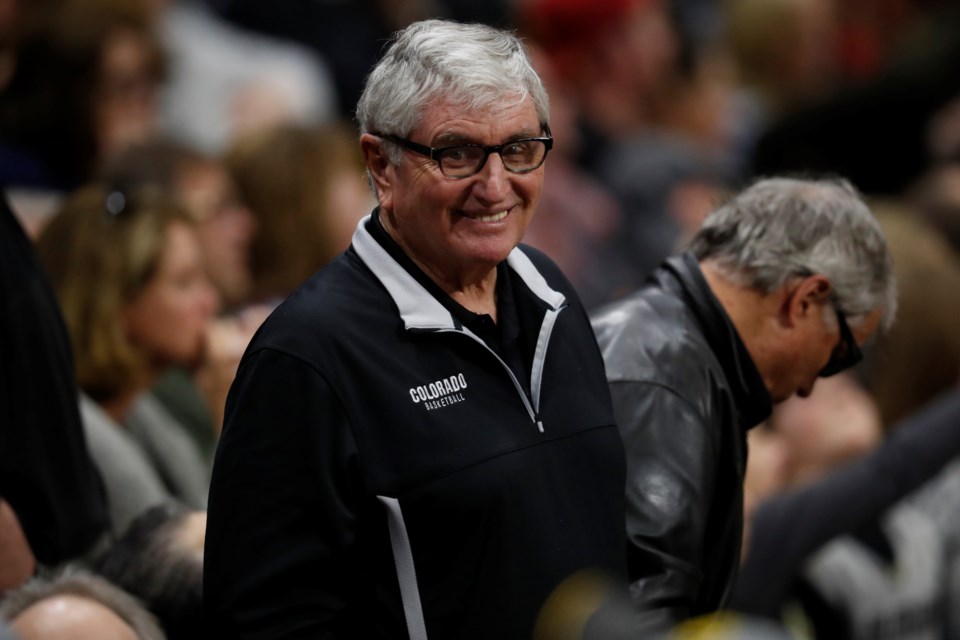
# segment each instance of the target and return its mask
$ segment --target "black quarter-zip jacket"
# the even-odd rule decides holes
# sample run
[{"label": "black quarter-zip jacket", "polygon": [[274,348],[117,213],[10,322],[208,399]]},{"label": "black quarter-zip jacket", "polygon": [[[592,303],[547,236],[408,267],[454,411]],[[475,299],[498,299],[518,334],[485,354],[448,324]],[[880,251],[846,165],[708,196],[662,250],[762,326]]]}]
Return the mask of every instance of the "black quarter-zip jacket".
[{"label": "black quarter-zip jacket", "polygon": [[273,313],[249,346],[228,399],[226,424],[217,453],[211,487],[205,555],[205,602],[214,633],[228,637],[471,638],[530,638],[538,611],[558,583],[579,570],[597,569],[626,584],[624,503],[625,459],[610,402],[601,356],[587,318],[568,282],[548,258],[528,247],[512,251],[506,265],[517,303],[540,312],[520,314],[520,330],[533,352],[525,380],[479,337],[465,326],[369,233],[370,217],[359,225],[350,249],[305,284]]}]

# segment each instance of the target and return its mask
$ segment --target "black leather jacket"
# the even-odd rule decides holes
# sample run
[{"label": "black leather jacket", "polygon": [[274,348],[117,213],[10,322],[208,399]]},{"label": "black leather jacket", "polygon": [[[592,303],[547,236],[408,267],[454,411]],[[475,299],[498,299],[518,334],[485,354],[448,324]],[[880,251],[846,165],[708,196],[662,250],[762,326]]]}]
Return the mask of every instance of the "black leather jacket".
[{"label": "black leather jacket", "polygon": [[668,259],[639,291],[595,313],[593,324],[603,353],[617,421],[623,437],[628,459],[627,502],[628,558],[632,594],[639,607],[668,622],[719,609],[732,587],[738,565],[742,531],[742,484],[746,459],[746,431],[769,416],[772,401],[756,368],[731,322],[711,291],[694,256],[685,254]]}]

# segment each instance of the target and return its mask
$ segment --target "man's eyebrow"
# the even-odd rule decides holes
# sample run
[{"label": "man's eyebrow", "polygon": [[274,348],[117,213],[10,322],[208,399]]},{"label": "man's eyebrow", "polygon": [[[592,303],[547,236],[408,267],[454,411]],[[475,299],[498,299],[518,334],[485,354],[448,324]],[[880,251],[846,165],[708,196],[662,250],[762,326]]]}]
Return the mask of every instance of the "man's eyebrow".
[{"label": "man's eyebrow", "polygon": [[433,139],[431,146],[435,147],[462,144],[473,143],[473,140],[463,134],[451,132],[446,132],[440,134]]},{"label": "man's eyebrow", "polygon": [[[481,144],[474,139],[464,134],[455,132],[446,132],[438,135],[434,138],[430,146],[437,147],[466,144]],[[512,141],[534,137],[542,135],[541,129],[539,127],[535,129],[524,128],[502,140],[502,143],[508,143]]]}]

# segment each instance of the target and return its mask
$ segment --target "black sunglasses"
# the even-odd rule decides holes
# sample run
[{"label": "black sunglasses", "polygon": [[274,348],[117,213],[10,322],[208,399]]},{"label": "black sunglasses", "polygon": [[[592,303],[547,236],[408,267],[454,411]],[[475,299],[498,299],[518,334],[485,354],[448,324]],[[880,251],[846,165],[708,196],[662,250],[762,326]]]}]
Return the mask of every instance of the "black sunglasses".
[{"label": "black sunglasses", "polygon": [[830,359],[820,372],[818,377],[828,377],[834,375],[855,365],[863,358],[862,353],[847,322],[844,314],[836,304],[832,303],[837,316],[840,335],[840,342],[833,351]]}]

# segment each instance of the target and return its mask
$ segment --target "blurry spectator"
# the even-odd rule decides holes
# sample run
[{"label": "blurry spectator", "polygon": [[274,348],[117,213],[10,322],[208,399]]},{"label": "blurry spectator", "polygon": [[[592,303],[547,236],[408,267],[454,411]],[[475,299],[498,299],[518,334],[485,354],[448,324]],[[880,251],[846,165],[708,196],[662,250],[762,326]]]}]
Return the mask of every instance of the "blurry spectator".
[{"label": "blurry spectator", "polygon": [[[518,5],[517,20],[522,29],[553,61],[561,77],[571,86],[586,125],[601,138],[616,138],[642,130],[649,121],[651,100],[669,74],[676,60],[678,41],[666,4],[661,0],[522,0]],[[595,152],[586,140],[585,156]]]},{"label": "blurry spectator", "polygon": [[717,165],[704,157],[700,150],[689,141],[670,134],[653,133],[621,140],[609,146],[596,171],[604,177],[603,182],[617,198],[626,214],[612,249],[630,263],[634,288],[667,257],[679,250],[692,235],[709,212],[718,203],[725,192]]},{"label": "blurry spectator", "polygon": [[250,208],[257,220],[258,232],[252,243],[251,258],[253,300],[269,302],[285,297],[317,270],[348,247],[359,220],[370,212],[376,203],[366,183],[364,165],[357,145],[355,132],[344,124],[329,124],[315,127],[288,125],[249,135],[239,140],[227,157],[227,163],[243,200]]},{"label": "blurry spectator", "polygon": [[541,49],[556,71],[555,91],[564,91],[576,109],[579,142],[577,162],[614,195],[622,212],[617,230],[610,235],[616,240],[603,250],[628,268],[627,289],[635,288],[663,259],[672,254],[711,209],[722,185],[721,160],[728,134],[724,131],[728,83],[721,71],[723,64],[699,57],[685,70],[680,55],[681,39],[665,2],[658,0],[523,0],[518,6],[517,19],[523,32]]},{"label": "blurry spectator", "polygon": [[152,187],[174,196],[194,217],[201,245],[205,269],[226,306],[226,314],[215,322],[208,336],[206,366],[192,375],[177,366],[159,378],[151,391],[175,417],[188,428],[205,455],[210,458],[221,425],[226,393],[246,344],[259,322],[253,315],[265,316],[265,312],[257,314],[241,313],[251,296],[251,245],[258,226],[254,215],[238,198],[235,185],[227,170],[218,160],[180,143],[165,139],[151,139],[120,154],[104,168],[103,177],[108,184],[124,185],[128,189]]},{"label": "blurry spectator", "polygon": [[51,575],[35,578],[0,602],[0,617],[10,620],[11,626],[20,640],[164,640],[165,636],[153,617],[131,596],[102,578],[77,568],[67,567]]},{"label": "blurry spectator", "polygon": [[735,103],[736,75],[731,56],[723,42],[718,40],[707,43],[696,49],[685,48],[664,85],[654,98],[652,123],[655,128],[669,133],[694,146],[706,166],[712,166],[725,177],[741,177],[734,173],[733,157],[736,129],[732,117]]},{"label": "blurry spectator", "polygon": [[257,222],[251,212],[238,197],[236,187],[227,170],[216,158],[195,150],[187,145],[167,139],[155,138],[130,147],[107,164],[100,175],[105,182],[129,188],[152,187],[170,194],[193,215],[202,244],[204,264],[208,275],[218,291],[222,303],[229,309],[240,308],[249,300],[251,288],[250,248],[257,230]]},{"label": "blurry spectator", "polygon": [[759,123],[764,124],[784,113],[822,100],[836,89],[840,80],[839,41],[839,10],[836,0],[731,0],[725,4],[728,36],[742,84],[750,93],[761,115]]},{"label": "blurry spectator", "polygon": [[[444,15],[443,4],[437,0],[325,0],[321,2],[304,2],[300,0],[273,0],[269,4],[256,0],[211,0],[222,15],[230,21],[247,29],[294,41],[317,52],[329,66],[339,99],[338,110],[341,118],[351,118],[367,74],[379,58],[383,44],[392,32],[417,20]],[[513,0],[494,0],[482,3],[459,0],[462,4],[471,6],[474,11],[482,11]]]},{"label": "blurry spectator", "polygon": [[127,530],[93,566],[98,573],[136,597],[156,616],[170,640],[207,640],[211,635],[205,631],[202,611],[203,549],[206,514],[171,502],[150,508],[132,521]]},{"label": "blurry spectator", "polygon": [[[881,445],[879,414],[872,400],[848,377],[838,377],[818,386],[809,399],[785,403],[774,413],[773,428],[792,462],[782,492],[770,492],[752,514],[751,540],[731,604],[734,609],[753,615],[781,618],[815,638],[940,638],[944,617],[945,558],[942,534],[928,514],[901,499],[927,481],[960,452],[960,434],[955,427],[960,414],[960,393],[947,394],[898,424]],[[766,452],[750,450],[748,478],[755,473],[755,457]]]},{"label": "blurry spectator", "polygon": [[88,451],[76,402],[77,391],[70,343],[57,300],[31,244],[0,194],[0,375],[0,593],[31,575],[36,564],[53,566],[91,552],[110,524],[102,484]]},{"label": "blurry spectator", "polygon": [[738,87],[731,110],[732,151],[740,173],[748,173],[755,144],[764,131],[783,115],[823,101],[838,88],[840,81],[839,9],[837,0],[731,0],[723,4],[727,38],[734,63]]},{"label": "blurry spectator", "polygon": [[190,214],[149,188],[124,193],[93,185],[75,193],[45,228],[38,242],[39,254],[52,278],[73,343],[85,430],[92,454],[105,480],[115,532],[122,531],[137,513],[171,495],[196,508],[205,507],[210,468],[187,433],[146,390],[169,366],[197,366],[202,362],[206,332],[216,304],[216,295],[204,271],[199,241]]},{"label": "blurry spectator", "polygon": [[866,80],[883,71],[890,59],[898,54],[916,38],[928,20],[935,20],[941,9],[955,3],[951,0],[844,0],[837,3],[840,17],[839,56],[844,76],[850,81]]},{"label": "blurry spectator", "polygon": [[897,323],[888,334],[881,336],[869,354],[867,365],[863,371],[866,387],[876,399],[885,425],[892,425],[947,389],[955,387],[960,379],[960,330],[957,325],[960,309],[960,259],[943,236],[917,218],[911,209],[892,204],[878,204],[875,209],[888,241],[898,281],[902,283]]},{"label": "blurry spectator", "polygon": [[722,606],[732,587],[739,562],[742,531],[742,489],[747,431],[768,417],[772,406],[795,395],[809,396],[818,378],[829,376],[858,362],[860,348],[881,325],[889,327],[896,310],[896,287],[883,236],[869,209],[851,186],[843,181],[807,181],[777,178],[758,181],[711,214],[690,243],[690,251],[669,259],[639,291],[597,312],[593,318],[628,459],[627,504],[628,552],[631,592],[639,607],[652,610],[642,617],[661,623],[710,612]]},{"label": "blurry spectator", "polygon": [[324,62],[306,48],[239,29],[223,21],[196,0],[149,0],[155,9],[161,37],[170,54],[170,72],[162,103],[162,127],[164,131],[209,153],[221,154],[238,134],[284,122],[317,123],[336,115],[336,94]]},{"label": "blurry spectator", "polygon": [[0,0],[0,91],[5,88],[14,70],[20,47],[23,41],[28,39],[35,31],[43,16],[46,11],[55,10],[56,4],[59,0]]},{"label": "blurry spectator", "polygon": [[550,95],[551,132],[555,140],[549,169],[545,174],[539,209],[544,214],[534,216],[524,236],[524,242],[543,251],[556,262],[574,286],[588,310],[631,291],[636,285],[636,275],[630,263],[614,248],[619,241],[618,234],[623,221],[623,213],[619,204],[607,188],[576,164],[576,159],[582,143],[577,127],[578,108],[569,88],[560,80],[552,60],[536,47],[529,47],[533,64]]},{"label": "blurry spectator", "polygon": [[[957,386],[960,375],[960,332],[956,320],[960,313],[960,257],[957,252],[956,171],[953,164],[944,164],[927,173],[912,191],[906,205],[881,211],[880,221],[888,231],[897,271],[903,282],[903,300],[896,329],[877,343],[870,367],[865,372],[867,385],[874,393],[885,418],[891,420],[909,414],[929,399]],[[935,522],[945,540],[950,586],[947,614],[948,638],[960,638],[960,611],[953,604],[960,600],[960,462],[955,462],[915,496],[912,502]]]},{"label": "blurry spectator", "polygon": [[960,10],[951,2],[931,15],[932,26],[920,32],[909,47],[904,46],[902,54],[888,57],[881,72],[858,84],[846,84],[818,104],[798,110],[771,124],[757,142],[751,165],[754,172],[759,174],[802,171],[831,172],[845,175],[867,193],[874,195],[898,195],[925,171],[939,149],[930,149],[930,126],[960,94]]},{"label": "blurry spectator", "polygon": [[0,97],[0,183],[67,191],[90,179],[106,158],[133,143],[145,139],[154,131],[156,122],[156,99],[164,68],[164,57],[154,37],[150,15],[143,0],[65,0],[43,14],[43,21],[21,42],[13,74]]},{"label": "blurry spectator", "polygon": [[[861,386],[849,372],[820,381],[816,388],[824,387],[823,391],[816,391],[807,399],[791,399],[776,407],[770,422],[772,428],[787,450],[784,485],[799,485],[822,478],[833,469],[839,468],[859,458],[876,447],[883,437],[881,415],[873,399]],[[898,301],[898,311],[903,297],[902,292]],[[898,285],[904,284],[898,279]]]},{"label": "blurry spectator", "polygon": [[931,225],[949,244],[954,253],[960,257],[960,156],[951,160],[938,163],[933,166],[908,190],[906,205],[920,217]]}]

